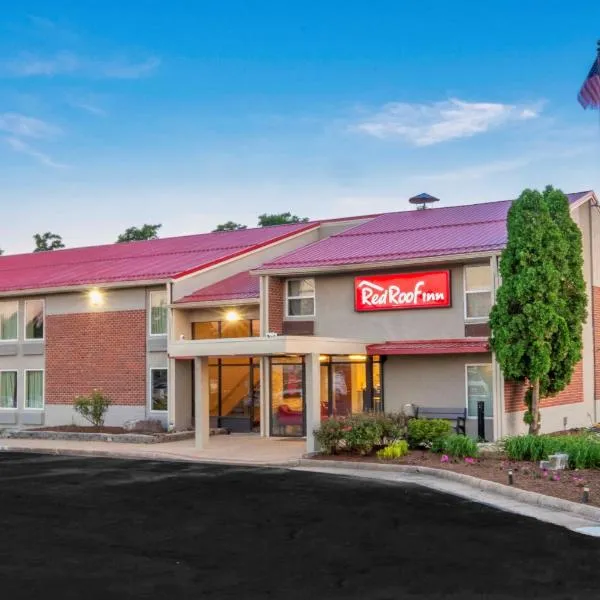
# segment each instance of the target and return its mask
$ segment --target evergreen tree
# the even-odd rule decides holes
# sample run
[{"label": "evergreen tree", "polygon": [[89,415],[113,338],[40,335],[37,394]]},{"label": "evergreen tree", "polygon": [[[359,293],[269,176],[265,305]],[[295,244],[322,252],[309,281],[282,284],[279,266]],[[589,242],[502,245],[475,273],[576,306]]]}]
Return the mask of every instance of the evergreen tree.
[{"label": "evergreen tree", "polygon": [[567,386],[577,363],[582,357],[582,325],[585,320],[586,302],[581,239],[580,231],[570,217],[568,202],[563,193],[548,187],[543,194],[533,190],[525,190],[510,208],[507,221],[508,239],[500,261],[501,286],[498,290],[496,303],[490,314],[491,337],[490,344],[507,379],[527,382],[525,421],[529,424],[530,433],[538,434],[540,426],[540,399],[557,393]]}]

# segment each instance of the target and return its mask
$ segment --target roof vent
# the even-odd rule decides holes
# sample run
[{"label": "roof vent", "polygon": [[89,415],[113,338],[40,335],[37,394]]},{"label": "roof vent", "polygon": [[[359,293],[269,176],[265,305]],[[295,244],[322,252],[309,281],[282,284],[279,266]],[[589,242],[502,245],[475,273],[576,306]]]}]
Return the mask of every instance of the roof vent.
[{"label": "roof vent", "polygon": [[430,205],[436,202],[439,202],[439,199],[430,195],[426,193],[422,193],[417,195],[410,198],[409,203],[417,206],[417,210],[422,210],[426,209]]}]

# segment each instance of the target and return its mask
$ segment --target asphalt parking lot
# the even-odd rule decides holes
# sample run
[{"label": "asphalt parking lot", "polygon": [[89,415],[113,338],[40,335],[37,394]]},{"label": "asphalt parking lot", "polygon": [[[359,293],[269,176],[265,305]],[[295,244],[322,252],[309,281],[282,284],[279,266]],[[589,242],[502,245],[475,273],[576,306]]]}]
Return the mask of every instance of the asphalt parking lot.
[{"label": "asphalt parking lot", "polygon": [[85,600],[94,598],[337,599],[461,598],[511,599],[526,598],[596,598],[600,590],[600,540],[419,487],[275,469],[95,458],[82,458],[0,453],[0,588],[2,597],[13,599],[44,597]]}]

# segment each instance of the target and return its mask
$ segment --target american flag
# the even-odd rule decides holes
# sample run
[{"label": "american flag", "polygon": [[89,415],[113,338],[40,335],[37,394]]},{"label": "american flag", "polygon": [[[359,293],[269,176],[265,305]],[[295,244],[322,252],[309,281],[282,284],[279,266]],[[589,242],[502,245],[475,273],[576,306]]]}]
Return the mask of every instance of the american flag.
[{"label": "american flag", "polygon": [[591,108],[600,109],[600,54],[596,59],[591,69],[578,94],[578,100],[584,109]]}]

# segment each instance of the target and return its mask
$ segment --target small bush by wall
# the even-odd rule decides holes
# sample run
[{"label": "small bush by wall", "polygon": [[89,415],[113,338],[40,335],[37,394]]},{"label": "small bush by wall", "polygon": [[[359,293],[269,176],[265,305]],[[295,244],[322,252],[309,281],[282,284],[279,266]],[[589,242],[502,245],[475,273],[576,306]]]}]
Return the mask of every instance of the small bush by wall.
[{"label": "small bush by wall", "polygon": [[452,431],[452,426],[449,421],[442,419],[411,419],[407,425],[407,436],[408,442],[411,448],[417,448],[421,447],[428,448],[439,445],[441,439],[450,435]]}]

